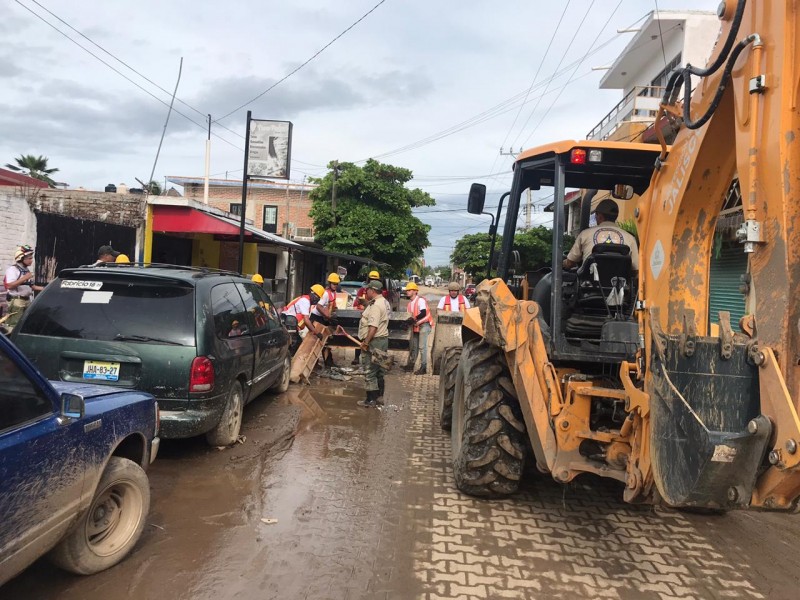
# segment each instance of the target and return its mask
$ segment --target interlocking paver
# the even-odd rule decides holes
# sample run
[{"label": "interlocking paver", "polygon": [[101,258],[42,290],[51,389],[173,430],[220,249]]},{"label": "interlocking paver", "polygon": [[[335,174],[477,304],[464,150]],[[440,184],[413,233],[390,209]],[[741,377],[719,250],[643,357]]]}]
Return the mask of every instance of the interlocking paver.
[{"label": "interlocking paver", "polygon": [[[619,486],[612,482],[581,478],[564,487],[544,475],[524,486],[524,490],[512,498],[489,502],[457,493],[450,469],[450,436],[440,431],[435,414],[437,378],[427,377],[415,380],[418,388],[412,396],[411,434],[418,440],[409,456],[408,483],[417,488],[430,490],[428,497],[432,510],[411,515],[416,533],[415,556],[425,556],[414,564],[415,578],[430,598],[570,598],[582,597],[627,599],[640,598],[685,598],[766,597],[746,578],[747,558],[716,547],[704,534],[704,529],[683,514],[664,509],[623,504]],[[453,583],[444,590],[430,586],[437,581],[436,569],[446,569],[447,577],[466,572],[468,586]]]}]

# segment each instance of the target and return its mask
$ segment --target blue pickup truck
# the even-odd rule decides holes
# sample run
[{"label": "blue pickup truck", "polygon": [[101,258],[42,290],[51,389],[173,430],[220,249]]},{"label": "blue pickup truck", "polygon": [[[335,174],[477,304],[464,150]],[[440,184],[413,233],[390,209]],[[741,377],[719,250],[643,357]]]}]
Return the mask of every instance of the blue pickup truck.
[{"label": "blue pickup truck", "polygon": [[150,394],[123,389],[74,383],[48,382],[12,343],[0,334],[0,586],[47,552],[55,564],[73,573],[90,574],[110,567],[124,558],[137,542],[142,532],[149,509],[150,495],[149,483],[145,470],[158,454],[158,405]]}]

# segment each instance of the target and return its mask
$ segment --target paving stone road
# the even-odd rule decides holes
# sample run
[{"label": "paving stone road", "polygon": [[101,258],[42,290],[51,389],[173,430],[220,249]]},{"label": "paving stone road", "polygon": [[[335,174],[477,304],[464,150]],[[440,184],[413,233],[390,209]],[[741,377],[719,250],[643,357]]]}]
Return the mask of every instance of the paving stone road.
[{"label": "paving stone road", "polygon": [[387,378],[387,405],[382,411],[359,408],[354,402],[363,396],[363,382],[316,379],[311,387],[294,385],[285,396],[261,398],[245,409],[246,443],[224,451],[209,449],[201,440],[171,441],[150,471],[153,500],[147,531],[133,553],[117,567],[89,578],[65,575],[42,560],[0,590],[0,598],[83,600],[171,598],[176,600],[277,599],[285,600],[536,599],[616,598],[621,600],[689,598],[764,598],[788,600],[800,597],[800,560],[796,551],[800,522],[794,515],[741,512],[713,517],[622,503],[620,487],[596,478],[580,478],[565,486],[543,476],[531,478],[519,495],[500,501],[479,500],[460,494],[454,486],[449,467],[450,442],[435,418],[438,377],[401,374],[395,371]]}]

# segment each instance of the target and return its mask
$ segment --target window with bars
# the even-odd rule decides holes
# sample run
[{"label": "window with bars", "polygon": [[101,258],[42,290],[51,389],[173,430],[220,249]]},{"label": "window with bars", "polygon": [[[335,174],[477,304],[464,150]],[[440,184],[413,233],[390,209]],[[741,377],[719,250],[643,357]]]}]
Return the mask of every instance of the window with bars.
[{"label": "window with bars", "polygon": [[278,207],[273,205],[265,205],[263,208],[263,224],[262,229],[267,232],[272,233],[277,233]]},{"label": "window with bars", "polygon": [[229,212],[234,215],[241,216],[241,207],[242,207],[241,203],[230,203],[229,206]]}]

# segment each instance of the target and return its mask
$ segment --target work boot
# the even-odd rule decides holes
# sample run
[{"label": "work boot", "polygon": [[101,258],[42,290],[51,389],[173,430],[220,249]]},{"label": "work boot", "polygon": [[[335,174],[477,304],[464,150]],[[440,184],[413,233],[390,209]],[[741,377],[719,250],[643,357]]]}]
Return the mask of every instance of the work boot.
[{"label": "work boot", "polygon": [[377,400],[378,390],[368,390],[366,399],[358,401],[356,405],[363,407],[368,408],[377,406]]},{"label": "work boot", "polygon": [[415,373],[414,371],[414,375],[426,375],[427,373],[427,366],[421,366]]},{"label": "work boot", "polygon": [[378,400],[382,399],[385,393],[385,381],[383,380],[379,380],[378,384],[379,388],[378,393]]}]

